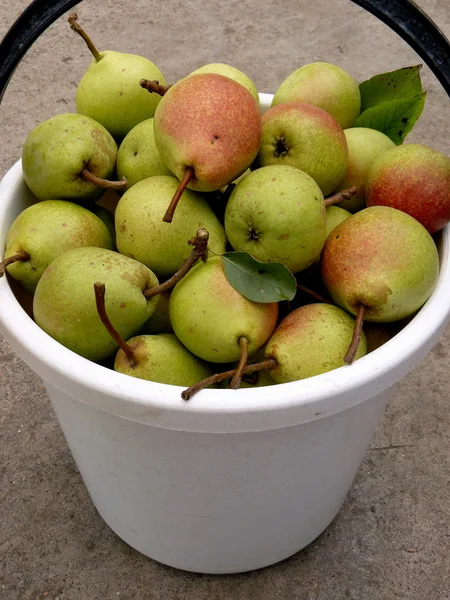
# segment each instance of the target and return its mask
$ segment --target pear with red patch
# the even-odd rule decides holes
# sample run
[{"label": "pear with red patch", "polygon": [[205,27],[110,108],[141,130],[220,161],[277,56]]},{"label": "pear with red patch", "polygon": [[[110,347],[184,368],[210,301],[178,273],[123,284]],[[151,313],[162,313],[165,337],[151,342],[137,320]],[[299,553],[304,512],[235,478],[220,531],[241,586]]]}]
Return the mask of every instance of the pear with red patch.
[{"label": "pear with red patch", "polygon": [[323,280],[330,294],[337,305],[354,315],[362,312],[365,320],[378,322],[386,322],[397,321],[410,315],[420,308],[432,293],[437,280],[439,269],[438,253],[432,237],[420,223],[405,213],[392,208],[379,206],[363,210],[338,225],[327,239],[322,254],[322,274]]},{"label": "pear with red patch", "polygon": [[409,214],[417,220],[431,233],[435,232],[445,227],[450,220],[450,158],[443,154],[420,144],[405,144],[382,154],[373,164],[370,170],[366,185],[366,198],[368,206],[380,205],[395,208]]},{"label": "pear with red patch", "polygon": [[162,98],[155,113],[154,122],[155,143],[164,163],[182,182],[163,220],[170,222],[177,203],[185,186],[195,190],[205,192],[218,190],[237,178],[250,166],[257,154],[261,139],[261,120],[258,105],[249,91],[237,82],[227,77],[214,73],[198,73],[181,80],[171,87]]}]

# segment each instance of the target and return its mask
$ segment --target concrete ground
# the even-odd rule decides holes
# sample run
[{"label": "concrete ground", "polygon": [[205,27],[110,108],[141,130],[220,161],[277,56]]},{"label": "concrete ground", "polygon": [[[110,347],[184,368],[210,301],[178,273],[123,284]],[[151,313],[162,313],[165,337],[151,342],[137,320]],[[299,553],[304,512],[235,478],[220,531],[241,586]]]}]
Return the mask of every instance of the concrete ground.
[{"label": "concrete ground", "polygon": [[[450,598],[450,536],[449,469],[450,447],[449,374],[450,328],[424,362],[395,387],[389,408],[371,444],[343,508],[330,528],[311,546],[283,563],[254,573],[237,576],[203,576],[180,572],[161,566],[132,550],[109,530],[94,509],[59,428],[41,381],[10,349],[5,341],[0,341],[0,480],[0,598],[7,600],[140,600],[155,599],[198,600],[214,599],[317,600],[442,600]],[[261,91],[274,91],[282,80],[299,65],[317,60],[335,61],[361,81],[374,74],[419,62],[413,51],[380,22],[346,0],[274,0],[266,3],[255,0],[222,2],[194,0],[159,2],[150,1],[88,0],[78,7],[82,21],[100,48],[142,53],[156,62],[171,82],[206,62],[227,62],[247,71]],[[1,175],[20,157],[22,143],[33,126],[55,114],[74,110],[75,86],[90,61],[87,51],[62,18],[42,36],[16,71],[1,107],[2,143],[0,149]],[[427,68],[423,72],[428,94],[426,110],[410,141],[421,141],[450,154],[449,100]],[[419,5],[450,35],[448,0],[420,0]],[[4,34],[29,0],[0,3],[0,35]]]}]

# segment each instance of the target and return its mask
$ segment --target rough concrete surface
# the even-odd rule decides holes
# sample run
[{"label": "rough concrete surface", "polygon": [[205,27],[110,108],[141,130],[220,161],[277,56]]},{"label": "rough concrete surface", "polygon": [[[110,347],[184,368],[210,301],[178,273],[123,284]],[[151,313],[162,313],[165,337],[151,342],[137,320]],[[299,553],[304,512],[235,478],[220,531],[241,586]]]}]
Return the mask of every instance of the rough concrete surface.
[{"label": "rough concrete surface", "polygon": [[[341,511],[327,531],[307,549],[276,566],[241,576],[203,576],[180,572],[161,566],[132,550],[109,530],[93,507],[57,423],[41,380],[12,352],[5,341],[0,341],[0,498],[0,598],[7,600],[225,599],[310,600],[444,600],[450,598],[450,433],[449,388],[450,329],[421,365],[395,387],[390,404]],[[143,54],[156,62],[171,82],[206,62],[228,62],[250,74],[261,91],[274,91],[282,80],[299,65],[316,60],[335,61],[361,81],[378,72],[417,63],[419,59],[404,42],[371,15],[345,0],[274,0],[265,3],[254,0],[211,1],[88,0],[79,5],[79,14],[100,48]],[[2,143],[0,147],[1,175],[20,157],[21,145],[32,126],[57,113],[73,111],[75,87],[90,60],[85,47],[62,18],[39,39],[15,73],[1,107]],[[450,154],[449,100],[427,67],[422,73],[429,92],[425,113],[409,141],[421,141]],[[421,0],[419,4],[450,36],[450,14],[448,0]],[[4,34],[29,1],[5,2],[0,2],[0,35]]]}]

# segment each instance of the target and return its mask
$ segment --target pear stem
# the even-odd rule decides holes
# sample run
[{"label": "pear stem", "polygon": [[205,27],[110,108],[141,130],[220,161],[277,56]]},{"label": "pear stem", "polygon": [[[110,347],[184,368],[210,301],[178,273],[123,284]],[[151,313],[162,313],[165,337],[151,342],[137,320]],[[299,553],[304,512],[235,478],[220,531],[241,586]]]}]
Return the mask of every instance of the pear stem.
[{"label": "pear stem", "polygon": [[87,169],[85,167],[81,173],[81,176],[86,180],[98,187],[106,189],[110,189],[120,191],[127,189],[128,182],[124,177],[120,180],[116,181],[112,181],[100,178],[92,173]]},{"label": "pear stem", "polygon": [[168,223],[172,222],[173,217],[178,203],[180,199],[182,194],[192,178],[194,177],[194,169],[191,167],[186,167],[182,180],[181,180],[177,190],[174,195],[170,204],[163,218],[163,222],[167,222]]},{"label": "pear stem", "polygon": [[310,296],[314,299],[321,303],[329,304],[333,304],[330,300],[311,289],[301,284],[297,283],[297,289],[302,292]]},{"label": "pear stem", "polygon": [[196,235],[187,242],[193,247],[189,256],[177,272],[172,277],[162,284],[153,287],[148,289],[144,290],[143,294],[148,299],[171,289],[189,272],[198,261],[199,259],[206,260],[207,256],[207,246],[209,238],[209,233],[206,229],[202,228],[196,231]]},{"label": "pear stem", "polygon": [[363,325],[366,309],[366,308],[362,303],[359,306],[355,324],[354,328],[351,342],[344,358],[344,362],[348,364],[352,364],[356,356],[361,338]]},{"label": "pear stem", "polygon": [[68,21],[72,30],[82,37],[97,63],[100,61],[102,57],[90,38],[77,22],[78,17],[77,13],[74,13],[68,17]]},{"label": "pear stem", "polygon": [[156,93],[161,96],[165,95],[171,86],[161,85],[158,80],[154,80],[140,79],[140,86],[147,90],[151,93]]},{"label": "pear stem", "polygon": [[[228,371],[213,375],[200,381],[183,391],[181,395],[182,399],[187,401],[195,394],[208,386],[233,377],[237,369],[233,369]],[[249,374],[261,371],[262,370],[269,370],[276,367],[277,363],[275,359],[271,358],[261,361],[261,362],[248,365],[243,369],[243,374]]]},{"label": "pear stem", "polygon": [[239,363],[237,368],[233,377],[230,385],[232,389],[238,389],[240,386],[243,374],[244,369],[247,363],[248,357],[248,339],[244,336],[239,337],[239,343],[241,354]]},{"label": "pear stem", "polygon": [[136,365],[133,351],[130,345],[126,343],[119,333],[112,324],[106,312],[105,301],[105,284],[96,282],[94,286],[96,305],[98,314],[104,326],[115,342],[126,355],[128,358],[131,366],[135,367]]},{"label": "pear stem", "polygon": [[14,254],[0,262],[0,277],[4,276],[6,269],[10,264],[21,261],[26,261],[30,259],[30,255],[25,251],[21,251],[21,252]]},{"label": "pear stem", "polygon": [[342,202],[342,201],[350,198],[356,194],[357,190],[355,186],[349,188],[341,191],[332,196],[329,197],[324,200],[325,206],[326,207]]}]

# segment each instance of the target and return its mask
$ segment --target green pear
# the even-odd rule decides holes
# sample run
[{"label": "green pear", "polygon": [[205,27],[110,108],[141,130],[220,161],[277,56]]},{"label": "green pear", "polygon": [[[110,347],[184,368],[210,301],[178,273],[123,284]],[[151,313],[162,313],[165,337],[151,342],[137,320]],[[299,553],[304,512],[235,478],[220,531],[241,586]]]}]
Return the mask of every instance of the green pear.
[{"label": "green pear", "polygon": [[420,223],[405,213],[392,208],[379,206],[362,210],[338,225],[327,239],[323,250],[321,259],[323,280],[330,294],[337,305],[354,315],[364,308],[364,319],[377,322],[387,322],[399,320],[408,316],[420,308],[431,294],[436,284],[439,272],[439,262],[437,250],[432,237]]},{"label": "green pear", "polygon": [[337,225],[344,221],[352,216],[351,213],[344,209],[339,206],[332,206],[334,205],[326,207],[326,239]]},{"label": "green pear", "polygon": [[169,310],[170,291],[158,293],[155,309],[153,313],[144,325],[141,331],[142,334],[153,334],[172,333],[173,329],[170,321]]},{"label": "green pear", "polygon": [[166,83],[164,77],[155,64],[141,56],[111,51],[99,52],[76,21],[76,15],[72,15],[69,19],[72,29],[78,33],[86,42],[94,58],[78,85],[76,93],[76,108],[78,113],[89,116],[100,123],[118,140],[122,139],[139,123],[154,116],[155,111],[160,99],[159,94],[150,94],[139,85],[140,79],[157,80],[162,86]]},{"label": "green pear", "polygon": [[128,346],[132,349],[134,356],[133,365],[122,349],[118,350],[114,364],[114,370],[130,376],[159,383],[180,386],[190,386],[212,374],[209,368],[200,360],[188,351],[180,342],[174,334],[166,333],[155,335],[141,335],[134,337],[127,341]]},{"label": "green pear", "polygon": [[117,144],[109,133],[103,126],[87,116],[76,114],[60,114],[38,125],[30,132],[25,141],[22,152],[22,166],[24,179],[31,191],[39,200],[64,199],[79,201],[97,200],[105,191],[86,178],[86,170],[96,177],[107,180],[113,175],[117,152]]},{"label": "green pear", "polygon": [[212,63],[203,66],[193,71],[190,75],[202,73],[214,73],[229,77],[247,89],[252,94],[259,107],[259,94],[253,82],[248,76],[238,69],[229,65],[221,63]]},{"label": "green pear", "polygon": [[191,249],[187,242],[194,236],[199,228],[205,228],[209,233],[209,247],[214,251],[221,254],[225,251],[225,231],[206,201],[199,195],[189,190],[183,191],[182,200],[171,225],[162,221],[166,208],[177,189],[179,182],[172,176],[156,176],[140,181],[127,191],[120,200],[115,213],[117,247],[120,252],[142,262],[155,272],[159,278],[173,275],[181,266],[190,253]]},{"label": "green pear", "polygon": [[281,165],[271,165],[254,171],[245,177],[234,189],[227,204],[225,215],[225,228],[227,236],[234,250],[248,252],[258,260],[264,262],[281,262],[295,274],[313,263],[320,254],[326,239],[326,221],[323,195],[319,187],[310,176],[294,167]]},{"label": "green pear", "polygon": [[172,175],[172,173],[164,164],[156,146],[154,135],[153,118],[144,121],[135,126],[127,135],[120,145],[117,156],[116,170],[119,178],[126,178],[129,187],[146,178],[161,175]]},{"label": "green pear", "polygon": [[260,150],[255,163],[256,167],[272,165],[288,165],[296,167],[310,175],[317,183],[325,196],[332,192],[340,183],[346,172],[348,164],[348,149],[344,132],[338,122],[326,112],[319,108],[308,104],[294,103],[276,105],[270,109],[262,116],[262,138]]},{"label": "green pear", "polygon": [[[341,309],[333,305],[317,303],[304,306],[293,311],[286,316],[274,332],[267,344],[265,352],[265,358],[274,358],[278,365],[267,372],[278,383],[285,383],[312,377],[344,366],[344,356],[351,341],[355,323],[354,319]],[[362,334],[356,358],[364,356],[366,352],[366,342],[364,334]]]},{"label": "green pear", "polygon": [[33,294],[40,278],[47,267],[54,259],[71,249],[88,246],[95,246],[101,248],[112,249],[112,242],[111,237],[105,225],[98,217],[88,210],[71,202],[56,200],[49,200],[32,205],[19,214],[9,229],[6,240],[6,246],[5,259],[24,252],[30,257],[25,260],[19,260],[7,266],[8,273],[21,284],[26,291]]},{"label": "green pear", "polygon": [[44,272],[36,288],[33,305],[34,314],[36,323],[48,334],[63,345],[84,357],[94,361],[102,360],[113,354],[118,347],[105,328],[98,315],[93,285],[99,281],[104,282],[106,287],[106,308],[110,319],[121,336],[125,339],[137,334],[154,310],[156,305],[156,297],[147,300],[143,292],[158,284],[158,280],[150,269],[138,262],[109,250],[90,247],[74,249],[64,253],[53,261]]},{"label": "green pear", "polygon": [[247,170],[257,155],[261,139],[261,119],[258,106],[251,94],[241,85],[229,78],[215,73],[202,73],[186,77],[172,86],[162,98],[155,113],[154,123],[155,141],[164,163],[181,181],[179,188],[163,220],[170,222],[183,189],[187,186],[191,189],[205,192],[218,190],[238,177]]},{"label": "green pear", "polygon": [[297,102],[312,104],[326,111],[336,119],[343,129],[351,127],[360,113],[361,103],[361,98],[358,84],[350,74],[336,65],[324,62],[315,62],[301,67],[295,71],[280,85],[273,98],[272,106],[284,103]]},{"label": "green pear", "polygon": [[239,341],[242,337],[248,338],[248,355],[254,354],[268,339],[276,326],[278,311],[277,303],[262,304],[249,301],[232,287],[225,275],[221,257],[213,257],[197,265],[173,288],[169,303],[170,319],[175,333],[182,343],[195,355],[210,362],[219,363],[231,362],[239,359],[241,352]]},{"label": "green pear", "polygon": [[366,208],[366,197],[365,190],[367,178],[372,165],[377,157],[389,150],[396,147],[393,141],[383,133],[369,128],[359,127],[355,127],[344,131],[347,141],[349,155],[348,164],[348,168],[343,180],[335,191],[337,192],[355,186],[357,190],[356,194],[350,198],[340,202],[339,207],[354,213],[362,209]]}]

